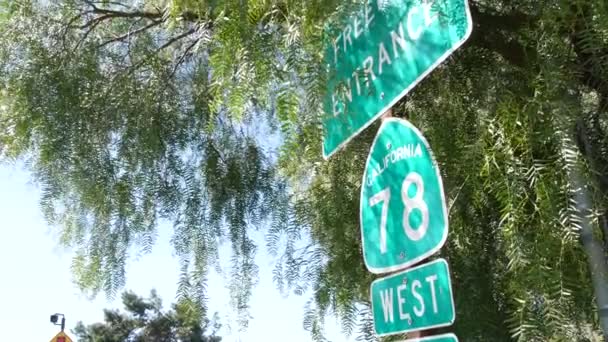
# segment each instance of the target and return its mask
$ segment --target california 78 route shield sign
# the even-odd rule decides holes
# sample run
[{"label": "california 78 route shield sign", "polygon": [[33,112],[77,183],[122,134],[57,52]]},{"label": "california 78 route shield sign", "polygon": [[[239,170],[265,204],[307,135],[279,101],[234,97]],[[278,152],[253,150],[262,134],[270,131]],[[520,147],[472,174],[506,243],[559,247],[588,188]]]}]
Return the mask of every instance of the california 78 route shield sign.
[{"label": "california 78 route shield sign", "polygon": [[440,249],[446,241],[448,230],[448,217],[441,176],[428,143],[419,130],[406,120],[390,118],[384,120],[374,140],[366,165],[362,183],[360,202],[360,217],[364,262],[369,271],[377,274],[396,271],[420,262]]}]

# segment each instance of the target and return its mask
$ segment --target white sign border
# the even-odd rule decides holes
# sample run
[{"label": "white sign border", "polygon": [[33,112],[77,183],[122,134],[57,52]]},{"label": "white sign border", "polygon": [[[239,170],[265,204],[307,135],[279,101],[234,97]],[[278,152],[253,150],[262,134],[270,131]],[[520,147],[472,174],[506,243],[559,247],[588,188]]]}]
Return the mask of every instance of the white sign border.
[{"label": "white sign border", "polygon": [[409,339],[402,341],[403,342],[424,342],[431,341],[431,342],[441,338],[454,338],[452,339],[456,342],[460,342],[458,338],[455,334],[451,333],[446,333],[448,334],[443,334],[425,337]]}]

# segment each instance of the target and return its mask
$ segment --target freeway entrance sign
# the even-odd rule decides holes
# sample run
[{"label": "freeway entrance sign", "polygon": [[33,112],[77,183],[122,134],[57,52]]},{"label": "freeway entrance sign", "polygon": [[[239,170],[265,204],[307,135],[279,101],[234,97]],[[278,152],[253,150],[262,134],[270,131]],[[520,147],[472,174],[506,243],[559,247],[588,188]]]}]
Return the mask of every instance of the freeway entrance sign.
[{"label": "freeway entrance sign", "polygon": [[439,171],[427,141],[417,129],[407,121],[395,118],[384,119],[372,145],[363,176],[360,201],[360,216],[364,261],[368,269],[374,273],[384,273],[403,269],[421,261],[439,250],[446,241],[448,230],[448,218],[442,183]]},{"label": "freeway entrance sign", "polygon": [[382,336],[442,327],[452,325],[455,319],[455,311],[448,265],[444,259],[439,259],[423,265],[374,281],[370,289],[375,332],[378,336]]},{"label": "freeway entrance sign", "polygon": [[415,339],[409,339],[403,342],[458,342],[458,338],[453,334],[444,334],[442,335],[438,335],[430,337],[419,338]]},{"label": "freeway entrance sign", "polygon": [[328,71],[327,91],[324,100],[324,132],[323,155],[328,158],[393,105],[467,40],[473,28],[467,0],[369,0],[360,10],[328,31],[328,42],[325,47],[325,61]]}]

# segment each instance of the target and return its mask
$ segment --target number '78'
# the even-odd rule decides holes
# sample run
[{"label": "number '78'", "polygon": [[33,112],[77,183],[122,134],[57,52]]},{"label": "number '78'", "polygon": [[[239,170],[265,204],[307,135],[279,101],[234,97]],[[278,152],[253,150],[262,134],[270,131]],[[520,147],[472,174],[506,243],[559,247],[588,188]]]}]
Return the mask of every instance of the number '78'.
[{"label": "number '78'", "polygon": [[[416,172],[410,172],[405,178],[402,183],[401,192],[401,198],[404,205],[404,209],[402,221],[402,226],[407,237],[413,241],[418,241],[424,237],[428,229],[429,218],[428,205],[423,201],[424,189],[424,183],[421,175]],[[369,199],[369,205],[373,207],[382,202],[382,207],[380,225],[380,250],[382,254],[386,253],[387,245],[386,227],[388,214],[389,205],[391,197],[390,187],[386,187]],[[409,217],[414,209],[420,210],[422,218],[420,225],[416,230],[412,228],[409,221]],[[408,197],[408,189],[413,183],[416,187],[416,194],[412,197]]]}]

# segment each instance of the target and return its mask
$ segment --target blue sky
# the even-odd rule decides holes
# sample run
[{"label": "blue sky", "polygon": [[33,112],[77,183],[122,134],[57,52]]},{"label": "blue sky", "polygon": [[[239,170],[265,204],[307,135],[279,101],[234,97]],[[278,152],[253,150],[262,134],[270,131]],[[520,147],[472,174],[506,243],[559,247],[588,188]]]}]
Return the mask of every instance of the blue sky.
[{"label": "blue sky", "polygon": [[[102,308],[120,308],[119,300],[108,300],[103,294],[92,300],[83,296],[73,284],[70,269],[72,252],[57,246],[56,234],[44,221],[38,204],[39,192],[28,173],[19,165],[0,165],[0,226],[3,234],[0,240],[0,323],[4,340],[31,341],[49,341],[59,330],[49,322],[49,315],[58,311],[66,315],[67,329],[71,329],[80,319],[87,324],[103,320]],[[263,252],[263,247],[257,260],[260,267],[260,280],[251,301],[253,318],[247,331],[239,333],[228,300],[226,275],[212,274],[209,283],[210,310],[219,312],[224,326],[221,333],[226,342],[238,341],[291,342],[310,341],[309,335],[302,327],[303,306],[307,298],[293,295],[285,298],[279,294],[272,281],[273,260]],[[169,242],[172,232],[171,226],[164,224],[159,227],[159,237],[152,253],[130,260],[127,266],[127,288],[141,295],[147,295],[152,288],[156,289],[167,306],[175,297],[178,266]],[[351,341],[340,334],[337,322],[333,318],[326,321],[327,337],[334,342]]]}]

